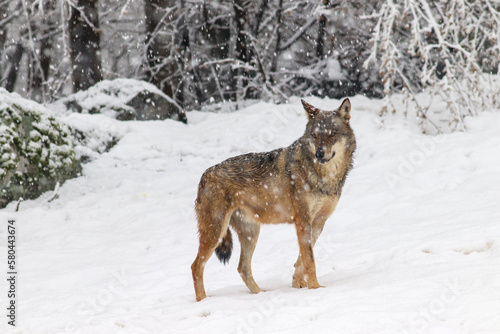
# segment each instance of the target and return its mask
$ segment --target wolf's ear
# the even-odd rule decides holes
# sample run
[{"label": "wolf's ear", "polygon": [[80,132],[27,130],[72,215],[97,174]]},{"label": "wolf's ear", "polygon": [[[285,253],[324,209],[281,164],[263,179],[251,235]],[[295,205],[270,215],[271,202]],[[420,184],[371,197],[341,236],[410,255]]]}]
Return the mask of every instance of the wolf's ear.
[{"label": "wolf's ear", "polygon": [[352,117],[350,115],[351,105],[350,101],[347,97],[342,103],[340,107],[337,112],[340,117],[344,119],[346,123],[349,123],[350,118]]},{"label": "wolf's ear", "polygon": [[302,99],[301,101],[303,105],[304,108],[308,114],[310,118],[314,118],[320,111],[321,110],[317,108],[308,103]]}]

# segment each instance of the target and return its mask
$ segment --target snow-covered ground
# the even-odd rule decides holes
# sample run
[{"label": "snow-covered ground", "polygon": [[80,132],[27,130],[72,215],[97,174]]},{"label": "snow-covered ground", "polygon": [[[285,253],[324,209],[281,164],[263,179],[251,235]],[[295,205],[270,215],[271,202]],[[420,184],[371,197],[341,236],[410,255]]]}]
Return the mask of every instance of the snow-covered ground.
[{"label": "snow-covered ground", "polygon": [[[355,96],[352,101],[352,124],[358,143],[354,169],[349,176],[337,209],[328,221],[315,249],[318,281],[326,287],[314,290],[292,288],[291,283],[298,247],[293,225],[263,226],[253,261],[254,277],[265,293],[251,295],[236,271],[240,246],[236,240],[230,264],[225,267],[213,256],[205,269],[205,285],[209,298],[195,303],[190,266],[197,252],[198,240],[193,205],[200,176],[206,168],[231,156],[252,151],[265,151],[289,144],[302,134],[307,119],[297,98],[287,105],[260,103],[233,113],[189,113],[189,125],[173,121],[121,122],[99,115],[69,115],[65,121],[123,137],[116,146],[84,166],[83,176],[66,182],[58,191],[58,199],[48,202],[51,192],[36,200],[21,202],[19,212],[15,212],[16,202],[1,210],[0,261],[6,263],[6,222],[8,217],[16,218],[18,231],[19,280],[18,285],[18,325],[14,330],[2,319],[0,332],[19,333],[394,333],[500,333],[500,130],[500,112],[485,113],[467,120],[468,132],[431,136],[422,135],[416,126],[400,116],[386,116],[383,127],[377,114],[382,102]],[[309,98],[308,102],[324,108],[337,108],[340,101]],[[1,307],[6,314],[6,281],[1,279]]]}]

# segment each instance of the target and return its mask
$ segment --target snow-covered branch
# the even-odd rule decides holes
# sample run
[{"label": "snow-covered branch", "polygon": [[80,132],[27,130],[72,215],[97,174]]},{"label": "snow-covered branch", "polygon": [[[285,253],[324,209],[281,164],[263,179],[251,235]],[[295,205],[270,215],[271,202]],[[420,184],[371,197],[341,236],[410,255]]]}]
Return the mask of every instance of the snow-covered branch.
[{"label": "snow-covered branch", "polygon": [[[373,31],[372,51],[364,67],[379,62],[384,86],[384,91],[387,95],[386,106],[394,93],[401,90],[406,97],[415,103],[416,117],[420,119],[424,131],[437,132],[444,130],[459,130],[465,127],[464,116],[476,114],[478,111],[498,108],[498,100],[485,92],[495,88],[491,86],[484,86],[487,81],[483,78],[493,72],[497,73],[500,56],[498,44],[500,33],[500,13],[490,1],[453,1],[405,0],[386,0],[379,13],[379,19]],[[429,114],[435,99],[430,98],[427,106],[417,104],[416,96],[422,92],[440,98],[444,103],[445,109],[440,111],[439,119]]]}]

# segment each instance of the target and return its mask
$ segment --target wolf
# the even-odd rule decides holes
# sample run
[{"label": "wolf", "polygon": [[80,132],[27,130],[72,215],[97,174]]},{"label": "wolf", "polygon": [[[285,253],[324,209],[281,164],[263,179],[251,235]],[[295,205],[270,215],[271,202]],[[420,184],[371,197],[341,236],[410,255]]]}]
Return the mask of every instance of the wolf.
[{"label": "wolf", "polygon": [[313,248],[324,227],[325,222],[335,209],[339,200],[348,173],[353,167],[353,154],[356,148],[355,136],[349,123],[351,107],[350,99],[345,99],[338,109],[331,111],[321,110],[302,100],[302,104],[308,116],[308,122],[304,134],[290,146],[263,153],[250,153],[230,158],[206,170],[201,178],[195,203],[199,235],[199,247],[197,255],[191,267],[197,301],[203,300],[206,296],[203,279],[204,267],[214,251],[221,262],[226,263],[231,256],[232,244],[231,226],[237,234],[241,245],[241,252],[237,271],[252,294],[262,292],[252,276],[251,261],[259,234],[261,224],[275,224],[286,223],[295,225],[298,240],[299,252],[292,281],[292,287],[316,289],[320,286],[317,280]]}]

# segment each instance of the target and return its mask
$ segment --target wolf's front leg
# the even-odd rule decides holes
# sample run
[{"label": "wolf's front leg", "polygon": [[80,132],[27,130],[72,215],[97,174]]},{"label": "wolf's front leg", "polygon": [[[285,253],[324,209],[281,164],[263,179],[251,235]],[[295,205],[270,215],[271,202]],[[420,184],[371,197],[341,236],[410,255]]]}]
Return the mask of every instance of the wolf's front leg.
[{"label": "wolf's front leg", "polygon": [[[302,288],[307,287],[307,283],[304,277],[304,267],[302,263],[300,252],[298,258],[294,266],[295,267],[295,271],[293,276],[292,285],[295,288]],[[323,229],[326,220],[324,215],[318,215],[314,221],[312,227],[312,247],[313,249]]]},{"label": "wolf's front leg", "polygon": [[295,270],[292,281],[292,286],[295,288],[303,288],[307,287],[307,282],[304,278],[304,274],[303,272],[304,268],[302,264],[300,253],[299,252],[299,256],[295,264],[294,263]]},{"label": "wolf's front leg", "polygon": [[299,246],[300,253],[298,262],[300,263],[296,268],[296,273],[300,273],[301,270],[303,274],[302,278],[300,275],[294,276],[294,281],[298,288],[303,286],[305,280],[307,283],[307,287],[314,289],[320,287],[320,286],[317,280],[313,251],[312,229],[310,223],[297,222],[295,225],[297,231]]}]

